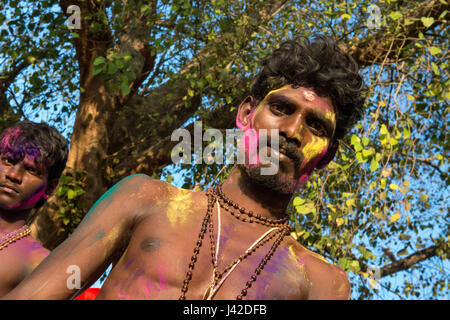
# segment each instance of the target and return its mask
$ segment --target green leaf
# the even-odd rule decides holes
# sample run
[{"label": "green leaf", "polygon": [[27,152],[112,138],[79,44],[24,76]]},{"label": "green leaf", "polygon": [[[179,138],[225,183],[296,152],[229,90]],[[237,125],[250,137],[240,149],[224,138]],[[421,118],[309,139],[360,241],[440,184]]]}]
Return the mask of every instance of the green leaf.
[{"label": "green leaf", "polygon": [[347,199],[345,202],[346,206],[349,207],[353,206],[355,201],[355,198],[349,198],[351,199]]},{"label": "green leaf", "polygon": [[338,263],[339,266],[346,271],[348,271],[351,261],[351,259],[346,257],[342,258],[339,258]]},{"label": "green leaf", "polygon": [[298,213],[303,214],[307,214],[315,212],[316,209],[313,203],[306,203],[306,204],[298,206],[296,206],[296,209]]},{"label": "green leaf", "polygon": [[434,74],[438,76],[440,75],[440,72],[438,66],[437,67],[436,63],[432,62],[431,65],[432,63],[432,69]]},{"label": "green leaf", "polygon": [[353,272],[356,273],[360,271],[360,266],[359,261],[355,260],[353,260],[350,265]]},{"label": "green leaf", "polygon": [[365,158],[366,158],[372,155],[373,153],[374,155],[374,150],[372,149],[366,149],[362,150],[362,153]]},{"label": "green leaf", "polygon": [[405,128],[403,130],[403,137],[404,139],[408,139],[410,137],[410,133],[409,129]]},{"label": "green leaf", "polygon": [[93,65],[96,66],[103,65],[105,62],[106,61],[104,57],[100,56],[101,57],[96,57],[94,60]]},{"label": "green leaf", "polygon": [[397,11],[390,13],[390,15],[389,15],[391,19],[393,19],[395,21],[402,17],[403,16],[401,12]]},{"label": "green leaf", "polygon": [[422,17],[421,20],[423,24],[426,28],[430,27],[434,22],[434,18],[432,17]]},{"label": "green leaf", "polygon": [[404,21],[404,24],[407,26],[414,23],[414,21],[415,20],[406,18]]},{"label": "green leaf", "polygon": [[118,69],[115,63],[110,61],[109,61],[107,65],[108,67],[107,71],[109,75],[111,75],[117,72]]},{"label": "green leaf", "polygon": [[69,200],[73,199],[77,196],[76,192],[72,189],[69,189],[67,192],[67,197]]},{"label": "green leaf", "polygon": [[433,55],[435,55],[440,53],[443,51],[440,48],[432,46],[433,47],[430,47],[428,48],[430,53]]},{"label": "green leaf", "polygon": [[99,67],[95,67],[93,70],[93,71],[92,75],[94,76],[99,74],[103,71],[103,67],[101,66]]},{"label": "green leaf", "polygon": [[362,137],[362,139],[361,139],[364,146],[367,146],[369,144],[370,140],[370,139],[366,137]]},{"label": "green leaf", "polygon": [[366,161],[363,157],[363,156],[361,152],[357,152],[356,155],[356,157],[359,163],[362,163]]},{"label": "green leaf", "polygon": [[351,139],[351,143],[354,147],[356,152],[358,152],[362,150],[363,148],[361,144],[361,141],[359,137],[355,135],[352,135]]},{"label": "green leaf", "polygon": [[294,206],[300,206],[304,204],[306,200],[299,197],[295,197],[297,198],[294,198],[293,203]]},{"label": "green leaf", "polygon": [[64,196],[66,193],[68,189],[68,188],[64,186],[60,186],[59,188],[58,186],[57,192],[57,196],[60,197]]},{"label": "green leaf", "polygon": [[398,140],[393,138],[390,138],[389,141],[389,143],[393,146],[397,145],[398,144]]},{"label": "green leaf", "polygon": [[373,172],[378,169],[379,165],[379,163],[376,159],[372,158],[370,165],[371,172]]},{"label": "green leaf", "polygon": [[131,90],[129,87],[129,86],[127,82],[122,82],[121,85],[121,91],[123,96],[125,96],[129,94]]}]

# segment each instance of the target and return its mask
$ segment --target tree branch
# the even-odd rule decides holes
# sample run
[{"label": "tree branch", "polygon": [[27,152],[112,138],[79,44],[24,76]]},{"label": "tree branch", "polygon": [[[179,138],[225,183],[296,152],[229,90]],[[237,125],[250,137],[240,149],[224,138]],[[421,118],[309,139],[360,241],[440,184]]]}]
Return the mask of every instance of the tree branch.
[{"label": "tree branch", "polygon": [[[356,44],[348,48],[348,53],[351,54],[356,61],[361,67],[381,63],[387,58],[388,63],[391,58],[396,58],[392,61],[397,61],[398,57],[395,57],[397,51],[408,44],[422,32],[433,29],[444,21],[438,19],[444,11],[449,10],[449,5],[444,4],[438,0],[431,0],[423,3],[413,10],[398,20],[399,24],[403,26],[404,30],[401,35],[396,36],[394,33],[381,29],[368,39],[360,41]],[[431,17],[435,19],[434,23],[427,28],[422,24],[421,17]],[[408,25],[404,24],[407,19],[414,22]],[[393,40],[392,50],[389,50],[390,45]]]},{"label": "tree branch", "polygon": [[401,260],[394,261],[390,264],[385,266],[380,269],[380,276],[383,277],[393,274],[400,271],[406,270],[410,268],[414,265],[432,257],[437,255],[438,246],[435,245],[416,252]]},{"label": "tree branch", "polygon": [[[162,157],[163,152],[168,152],[175,143],[170,142],[170,136],[173,130],[179,127],[191,117],[201,104],[201,92],[197,92],[193,95],[187,94],[190,87],[189,81],[186,76],[192,71],[200,73],[202,78],[209,76],[213,79],[219,79],[224,66],[237,55],[234,48],[247,46],[249,36],[262,24],[267,23],[287,1],[273,1],[265,2],[263,8],[257,5],[249,6],[245,14],[255,20],[239,30],[244,34],[240,39],[241,43],[231,46],[225,46],[231,37],[229,33],[222,34],[209,42],[195,57],[180,70],[176,76],[154,90],[146,97],[135,96],[131,103],[136,113],[134,119],[129,119],[134,122],[137,116],[147,120],[141,124],[156,131],[154,135],[148,134],[147,139],[134,139],[136,147],[135,151],[137,155],[133,156],[126,152],[118,156],[122,159],[119,166],[115,168],[119,172],[129,172],[135,170],[141,172],[152,173],[154,168],[159,168],[170,163],[170,153]],[[168,114],[171,118],[159,117],[154,120],[148,120],[148,113]],[[132,131],[129,131],[130,136],[137,137],[142,128],[133,132],[134,125],[122,124]],[[160,145],[161,138],[168,144],[164,144],[164,150],[156,151],[155,146]],[[233,116],[227,113],[226,121],[230,126],[234,124]],[[233,103],[240,103],[244,96],[244,92],[234,98]],[[212,57],[216,61],[221,61],[221,66],[211,64]],[[202,90],[208,90],[208,83]],[[217,123],[212,123],[214,127],[218,128]],[[217,120],[224,117],[221,113]],[[248,79],[241,80],[248,84]],[[139,145],[135,142],[139,140]],[[141,163],[138,159],[142,159]]]}]

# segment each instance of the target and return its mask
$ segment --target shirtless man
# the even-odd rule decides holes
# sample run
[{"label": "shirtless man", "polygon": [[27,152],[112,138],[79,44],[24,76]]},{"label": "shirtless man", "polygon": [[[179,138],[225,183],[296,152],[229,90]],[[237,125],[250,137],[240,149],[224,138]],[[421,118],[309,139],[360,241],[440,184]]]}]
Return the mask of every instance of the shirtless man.
[{"label": "shirtless man", "polygon": [[343,270],[303,247],[291,236],[285,211],[294,191],[301,187],[315,168],[323,168],[333,159],[339,140],[360,117],[364,100],[362,96],[363,84],[356,63],[328,38],[319,37],[314,41],[290,41],[282,44],[264,64],[263,68],[257,76],[248,96],[239,106],[236,122],[244,130],[279,129],[280,152],[267,148],[272,155],[279,155],[279,169],[275,175],[261,175],[260,170],[264,165],[260,163],[254,165],[244,164],[235,166],[223,185],[205,192],[180,189],[144,175],[129,176],[114,186],[99,199],[72,235],[51,253],[7,298],[36,299],[66,299],[76,296],[77,292],[66,285],[69,274],[65,271],[71,266],[78,266],[83,290],[88,287],[112,264],[112,269],[96,299],[348,299],[350,292],[349,280]]},{"label": "shirtless man", "polygon": [[15,287],[48,255],[49,251],[41,246],[30,234],[31,229],[25,224],[33,209],[41,207],[49,196],[53,193],[58,183],[59,178],[66,162],[68,151],[67,141],[59,133],[56,129],[45,124],[40,124],[27,121],[23,121],[5,129],[0,135],[0,297],[4,296]]}]

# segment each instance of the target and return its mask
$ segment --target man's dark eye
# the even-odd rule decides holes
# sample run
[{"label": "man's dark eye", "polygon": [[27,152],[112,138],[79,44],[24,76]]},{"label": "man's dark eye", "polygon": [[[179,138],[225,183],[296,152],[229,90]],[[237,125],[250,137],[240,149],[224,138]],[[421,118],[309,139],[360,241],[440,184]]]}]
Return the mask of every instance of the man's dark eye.
[{"label": "man's dark eye", "polygon": [[38,176],[42,174],[42,170],[38,167],[31,165],[30,166],[26,166],[25,169],[30,173],[33,175],[34,175]]},{"label": "man's dark eye", "polygon": [[282,104],[276,103],[271,103],[270,106],[270,110],[271,110],[273,114],[278,115],[286,115],[290,114],[290,112],[289,108]]},{"label": "man's dark eye", "polygon": [[320,120],[312,119],[313,120],[309,120],[308,123],[309,127],[311,128],[313,133],[318,136],[326,136],[327,134],[327,130],[325,126]]},{"label": "man's dark eye", "polygon": [[6,164],[13,164],[13,162],[12,158],[11,158],[4,156],[2,158],[1,156],[1,161]]},{"label": "man's dark eye", "polygon": [[37,173],[38,171],[36,168],[32,167],[26,167],[26,170],[32,173]]}]

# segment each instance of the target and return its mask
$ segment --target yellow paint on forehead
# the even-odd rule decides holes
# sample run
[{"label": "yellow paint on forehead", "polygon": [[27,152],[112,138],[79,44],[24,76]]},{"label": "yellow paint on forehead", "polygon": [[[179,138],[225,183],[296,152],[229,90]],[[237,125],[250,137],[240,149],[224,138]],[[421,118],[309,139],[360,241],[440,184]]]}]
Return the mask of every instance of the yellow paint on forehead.
[{"label": "yellow paint on forehead", "polygon": [[167,217],[171,225],[179,224],[185,223],[190,213],[192,213],[192,192],[188,190],[179,189],[168,199],[167,208]]},{"label": "yellow paint on forehead", "polygon": [[286,85],[284,85],[284,86],[277,89],[272,90],[265,96],[267,97],[273,93],[283,90],[290,88],[292,87],[288,84]]},{"label": "yellow paint on forehead", "polygon": [[302,150],[305,160],[310,160],[322,153],[322,152],[327,145],[327,140],[323,138],[317,137],[314,136],[312,141],[306,144]]}]

